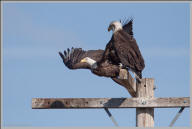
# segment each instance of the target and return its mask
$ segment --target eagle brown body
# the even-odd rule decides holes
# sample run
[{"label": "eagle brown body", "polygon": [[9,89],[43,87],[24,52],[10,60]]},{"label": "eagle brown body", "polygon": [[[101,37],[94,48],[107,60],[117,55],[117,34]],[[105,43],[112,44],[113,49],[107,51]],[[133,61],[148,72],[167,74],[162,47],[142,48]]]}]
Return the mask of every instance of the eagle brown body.
[{"label": "eagle brown body", "polygon": [[104,50],[91,50],[85,51],[80,48],[73,48],[70,50],[64,51],[64,53],[59,52],[60,57],[62,58],[64,65],[70,69],[88,69],[92,71],[92,73],[93,73],[99,76],[111,77],[111,79],[120,85],[124,86],[123,80],[121,79],[115,78],[119,75],[120,69],[119,71],[119,66],[115,65],[112,65],[106,62],[107,63],[104,63],[100,70],[91,70],[91,66],[86,63],[81,63],[81,60],[87,56],[93,59],[98,62],[99,61],[102,59],[103,54]]},{"label": "eagle brown body", "polygon": [[106,60],[113,62],[113,64],[117,65],[121,63],[125,69],[126,68],[129,69],[134,72],[140,77],[138,78],[142,78],[142,70],[144,69],[145,65],[144,60],[142,56],[136,41],[133,36],[132,27],[132,19],[129,23],[123,26],[123,29],[117,30],[119,31],[114,32],[112,37],[108,44],[107,44],[102,58],[99,63],[98,61],[99,66],[103,64]]},{"label": "eagle brown body", "polygon": [[[65,65],[70,69],[89,69],[95,74],[99,76],[103,76],[107,77],[116,78],[119,76],[120,68],[120,64],[122,64],[124,69],[129,69],[136,73],[141,79],[142,77],[142,73],[141,73],[145,66],[143,58],[137,45],[136,41],[133,37],[132,26],[132,19],[125,24],[124,25],[121,30],[119,30],[113,34],[112,38],[106,46],[105,50],[90,50],[86,51],[79,48],[71,49],[71,52],[68,48],[63,54],[60,51],[59,53]],[[85,57],[89,57],[97,63],[97,67],[93,67],[89,64],[85,62],[81,62]]]}]

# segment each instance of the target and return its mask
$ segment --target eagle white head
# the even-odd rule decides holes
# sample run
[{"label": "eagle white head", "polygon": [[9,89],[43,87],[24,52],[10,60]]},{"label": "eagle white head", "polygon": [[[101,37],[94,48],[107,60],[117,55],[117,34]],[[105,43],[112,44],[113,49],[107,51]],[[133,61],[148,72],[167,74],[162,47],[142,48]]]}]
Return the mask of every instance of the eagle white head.
[{"label": "eagle white head", "polygon": [[108,31],[112,30],[113,32],[114,33],[118,31],[118,30],[122,30],[122,24],[118,21],[115,21],[111,22],[108,28]]},{"label": "eagle white head", "polygon": [[94,60],[88,57],[83,58],[80,62],[83,63],[88,63],[91,67],[93,69],[97,68],[97,62]]}]

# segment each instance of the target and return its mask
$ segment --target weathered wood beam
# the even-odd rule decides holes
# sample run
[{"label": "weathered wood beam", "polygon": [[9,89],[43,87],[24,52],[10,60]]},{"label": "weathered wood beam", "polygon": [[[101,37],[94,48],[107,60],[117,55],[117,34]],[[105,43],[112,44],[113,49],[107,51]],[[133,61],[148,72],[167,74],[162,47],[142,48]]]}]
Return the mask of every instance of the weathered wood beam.
[{"label": "weathered wood beam", "polygon": [[[154,127],[154,108],[148,107],[150,108],[136,108],[136,127]],[[142,97],[150,99],[154,98],[154,79],[150,78],[145,78],[138,81],[137,80],[136,87],[136,92],[137,98],[141,98]]]},{"label": "weathered wood beam", "polygon": [[140,108],[148,107],[155,108],[168,108],[185,107],[189,107],[190,105],[190,101],[189,97],[177,98],[144,98],[140,97],[142,98],[33,98],[32,101],[32,108],[35,109],[56,109],[60,108],[61,109],[82,108]]},{"label": "weathered wood beam", "polygon": [[136,83],[129,72],[127,70],[121,69],[120,74],[119,76],[123,78],[126,76],[127,79],[122,79],[112,78],[114,81],[124,87],[125,87],[132,97],[136,97]]}]

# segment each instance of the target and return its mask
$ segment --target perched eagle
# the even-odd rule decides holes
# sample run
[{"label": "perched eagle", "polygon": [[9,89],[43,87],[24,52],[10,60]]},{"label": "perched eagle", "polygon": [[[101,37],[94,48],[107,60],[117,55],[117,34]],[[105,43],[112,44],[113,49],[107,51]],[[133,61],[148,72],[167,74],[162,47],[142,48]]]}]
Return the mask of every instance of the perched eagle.
[{"label": "perched eagle", "polygon": [[123,25],[119,21],[115,21],[111,22],[108,28],[108,31],[112,30],[113,32],[112,38],[106,46],[104,53],[101,60],[98,63],[98,67],[103,64],[106,60],[108,60],[114,64],[122,64],[122,67],[132,71],[133,72],[140,78],[142,78],[142,70],[144,69],[145,65],[144,60],[142,56],[136,41],[133,36],[132,27],[132,21],[133,21],[132,19],[128,21]]}]

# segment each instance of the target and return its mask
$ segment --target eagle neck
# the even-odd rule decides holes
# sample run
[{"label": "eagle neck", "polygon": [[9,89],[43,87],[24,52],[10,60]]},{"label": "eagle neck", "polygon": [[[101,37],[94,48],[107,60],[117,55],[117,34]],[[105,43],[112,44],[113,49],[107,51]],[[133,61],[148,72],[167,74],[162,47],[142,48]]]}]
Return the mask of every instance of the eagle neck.
[{"label": "eagle neck", "polygon": [[90,58],[88,58],[88,62],[87,62],[91,67],[91,69],[96,69],[97,67],[97,62],[94,60]]}]

